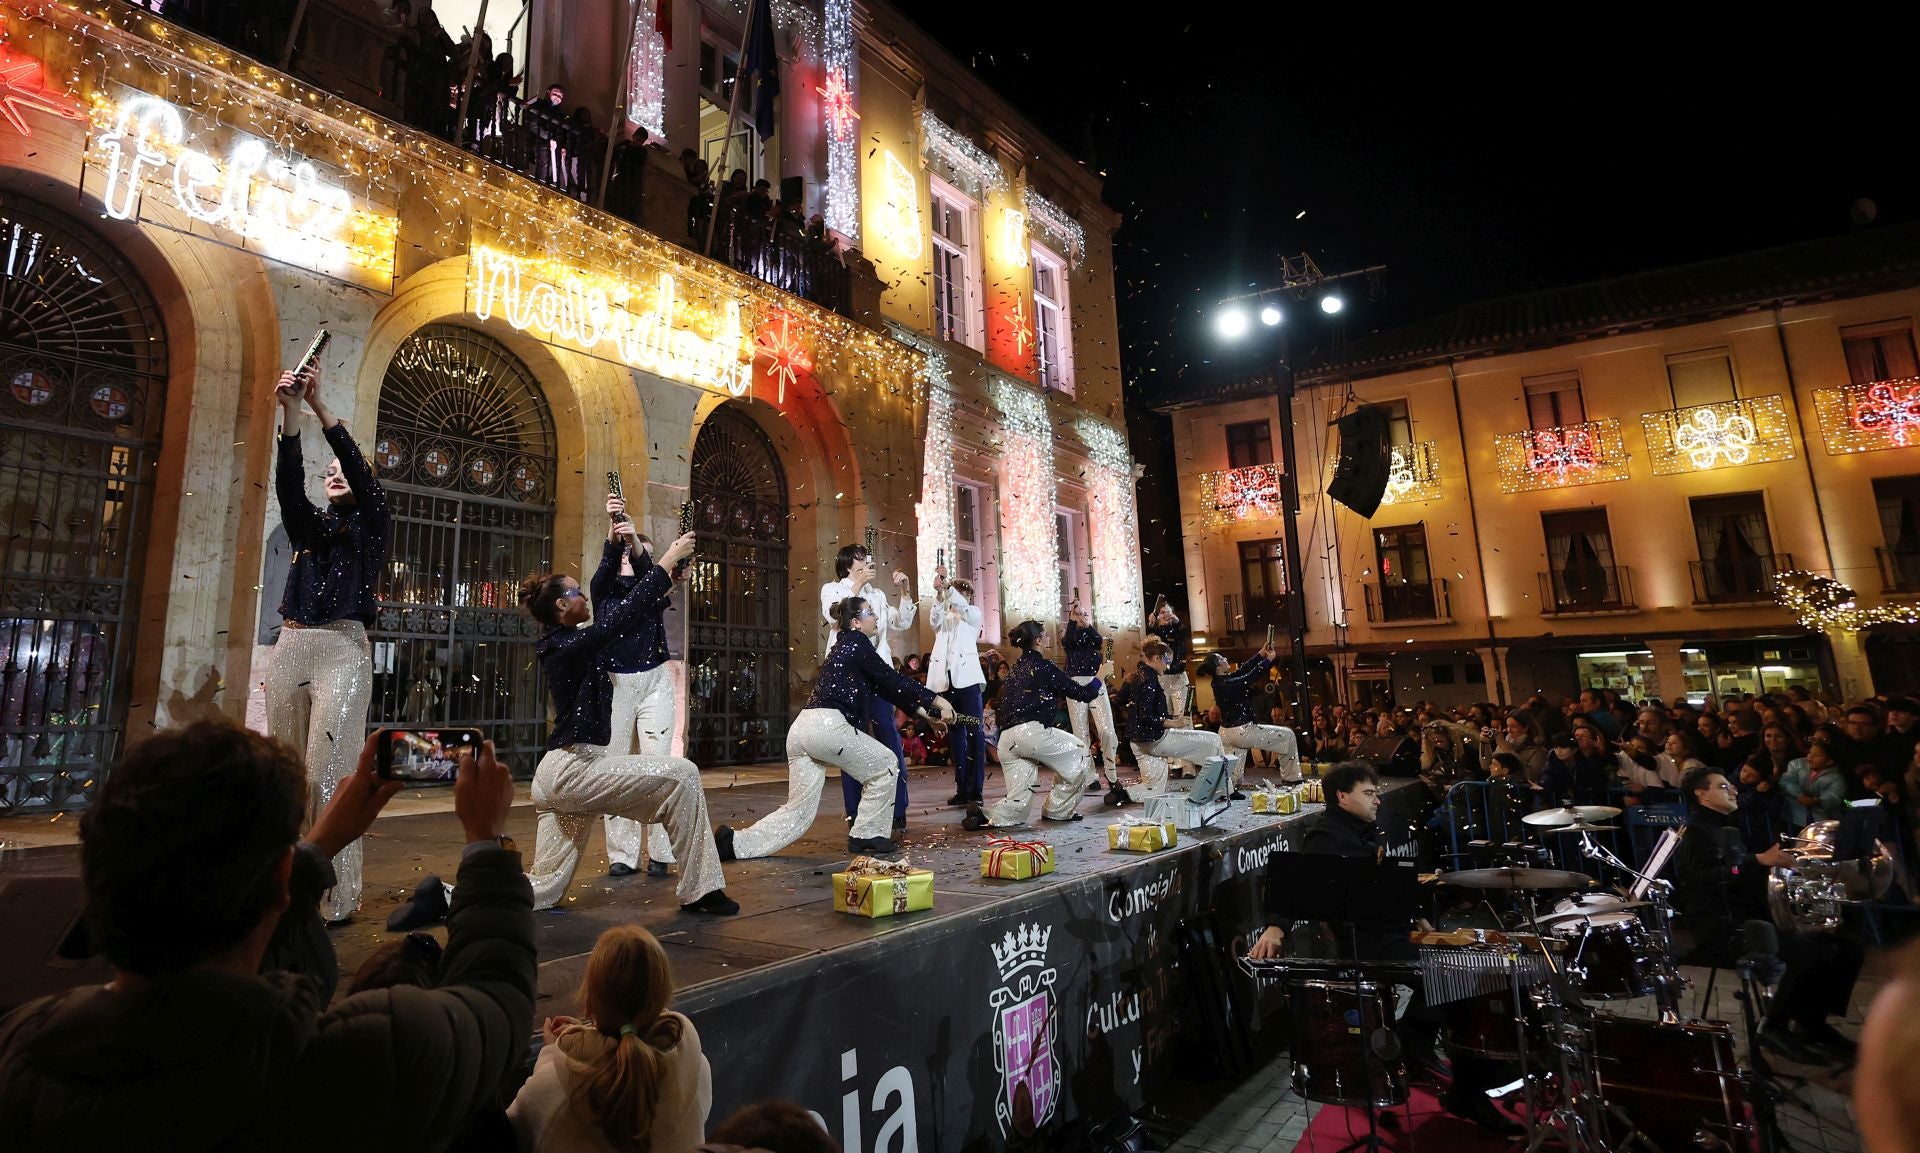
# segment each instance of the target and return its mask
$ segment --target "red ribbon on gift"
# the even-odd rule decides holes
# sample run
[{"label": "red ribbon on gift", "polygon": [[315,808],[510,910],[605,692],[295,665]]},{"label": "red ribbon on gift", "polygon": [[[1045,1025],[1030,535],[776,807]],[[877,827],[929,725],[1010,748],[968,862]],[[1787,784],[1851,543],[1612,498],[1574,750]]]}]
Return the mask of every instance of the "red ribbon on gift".
[{"label": "red ribbon on gift", "polygon": [[991,838],[988,843],[991,851],[989,857],[989,872],[997,876],[1000,874],[1003,857],[1008,852],[1029,852],[1032,856],[1033,872],[1037,874],[1050,847],[1046,842],[1026,842],[1013,838]]}]

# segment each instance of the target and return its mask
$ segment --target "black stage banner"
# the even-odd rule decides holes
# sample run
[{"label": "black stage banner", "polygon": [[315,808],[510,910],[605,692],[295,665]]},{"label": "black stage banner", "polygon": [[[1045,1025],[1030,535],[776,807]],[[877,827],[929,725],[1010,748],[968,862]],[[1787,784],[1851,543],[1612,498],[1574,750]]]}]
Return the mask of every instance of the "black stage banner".
[{"label": "black stage banner", "polygon": [[[1233,938],[1261,925],[1263,867],[1269,853],[1295,848],[1309,821],[1294,820],[1204,840],[1183,837],[1173,850],[1140,857],[1137,863],[1011,897],[970,915],[950,916],[691,991],[676,1006],[696,1023],[714,1074],[713,1119],[769,1097],[795,1100],[815,1112],[848,1153],[906,1153],[1056,1148],[1073,1126],[1140,1109],[1178,1059],[1218,1046],[1219,1014],[1208,1014],[1194,992],[1224,982],[1231,987],[1228,1031],[1258,1030],[1270,1010],[1226,955]],[[1423,788],[1392,789],[1383,804],[1382,824],[1403,829]],[[1217,949],[1196,950],[1195,924],[1215,924]]]}]

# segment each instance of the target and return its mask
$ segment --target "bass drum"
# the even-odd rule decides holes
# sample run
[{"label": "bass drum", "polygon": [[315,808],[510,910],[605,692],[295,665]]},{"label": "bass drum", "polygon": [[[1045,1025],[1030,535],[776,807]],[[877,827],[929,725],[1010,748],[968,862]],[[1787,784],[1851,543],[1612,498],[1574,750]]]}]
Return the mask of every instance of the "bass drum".
[{"label": "bass drum", "polygon": [[1552,933],[1569,943],[1567,971],[1578,983],[1584,997],[1594,1000],[1627,999],[1651,995],[1655,990],[1659,958],[1643,926],[1630,912],[1598,913],[1555,925]]},{"label": "bass drum", "polygon": [[1302,979],[1288,984],[1288,994],[1293,1023],[1291,1050],[1293,1087],[1306,1100],[1335,1105],[1389,1107],[1404,1104],[1409,1098],[1409,1081],[1397,1037],[1391,1029],[1393,997],[1391,986],[1362,981],[1357,992],[1353,983]]},{"label": "bass drum", "polygon": [[1500,1060],[1517,1060],[1521,1055],[1519,1047],[1523,1029],[1531,1053],[1546,1034],[1544,1016],[1532,996],[1523,991],[1521,1011],[1515,1012],[1511,990],[1501,989],[1446,1004],[1442,1008],[1446,1025],[1446,1045],[1449,1051]]},{"label": "bass drum", "polygon": [[1730,1028],[1721,1022],[1693,1022],[1682,1025],[1664,1025],[1656,1021],[1595,1014],[1593,1028],[1602,1097],[1608,1107],[1619,1109],[1639,1132],[1661,1150],[1716,1148],[1738,1153],[1752,1153]]}]

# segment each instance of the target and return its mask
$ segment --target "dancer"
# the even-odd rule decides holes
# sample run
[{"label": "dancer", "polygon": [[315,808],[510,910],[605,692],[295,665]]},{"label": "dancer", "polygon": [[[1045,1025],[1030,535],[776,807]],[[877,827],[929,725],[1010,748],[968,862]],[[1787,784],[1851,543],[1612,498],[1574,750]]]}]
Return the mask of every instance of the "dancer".
[{"label": "dancer", "polygon": [[974,802],[963,818],[963,827],[970,830],[1026,825],[1040,768],[1052,769],[1057,779],[1043,808],[1043,819],[1062,822],[1082,820],[1076,809],[1079,797],[1093,773],[1087,744],[1069,732],[1051,727],[1062,699],[1092,701],[1101,691],[1097,680],[1091,685],[1075,680],[1035,649],[1047,639],[1043,625],[1027,619],[1008,634],[1008,642],[1022,652],[1000,692],[998,705],[1001,728],[999,748],[1007,795],[987,812]]},{"label": "dancer", "polygon": [[[673,736],[679,724],[664,618],[669,607],[674,574],[666,569],[667,588],[641,609],[632,633],[608,650],[607,667],[613,678],[610,752],[620,756],[635,753],[672,756]],[[628,537],[617,572],[608,572],[603,565],[589,585],[593,611],[598,617],[633,588],[652,565],[653,541],[635,530],[621,497],[611,494],[606,502],[610,523]],[[644,845],[649,876],[664,876],[674,862],[666,829],[661,825],[644,826],[620,816],[608,814],[604,819],[610,875],[625,876],[635,873]]]},{"label": "dancer", "polygon": [[1278,649],[1270,640],[1258,653],[1237,667],[1221,653],[1212,653],[1199,664],[1197,675],[1211,679],[1215,703],[1220,711],[1219,737],[1230,756],[1237,750],[1232,799],[1239,799],[1249,749],[1261,749],[1275,754],[1276,771],[1283,782],[1293,783],[1301,779],[1296,736],[1290,727],[1255,722],[1252,686],[1265,679]]},{"label": "dancer", "polygon": [[[366,630],[375,622],[375,585],[387,557],[390,518],[385,494],[348,431],[319,398],[321,371],[317,364],[303,379],[282,371],[274,386],[282,414],[275,488],[290,546],[294,549],[280,607],[283,624],[265,680],[268,733],[303,751],[311,789],[309,822],[328,804],[340,780],[353,771],[366,730],[372,687],[372,665]],[[327,506],[314,507],[307,495],[298,420],[303,399],[321,423],[323,434],[336,455],[322,476]],[[335,857],[336,883],[323,902],[323,916],[330,922],[345,922],[361,905],[363,848],[357,839]]]},{"label": "dancer", "polygon": [[[1163,685],[1171,653],[1168,645],[1157,637],[1149,637],[1142,645],[1142,661],[1127,687],[1129,706],[1127,712],[1128,735],[1138,755],[1188,763],[1198,769],[1228,758],[1219,734],[1203,730],[1168,726],[1170,713]],[[1141,758],[1142,789],[1151,794],[1164,793],[1167,786],[1166,767]]]},{"label": "dancer", "polygon": [[897,673],[875,650],[873,638],[880,625],[880,610],[855,595],[833,606],[831,615],[838,632],[807,703],[789,729],[786,745],[789,761],[789,796],[785,805],[738,832],[723,824],[715,833],[724,860],[757,858],[775,854],[803,836],[817,816],[827,763],[861,784],[861,798],[848,840],[849,853],[890,856],[898,847],[885,834],[898,766],[895,754],[862,730],[878,700],[890,715],[895,704],[912,714],[936,708],[942,720],[951,720],[955,712],[947,699]]},{"label": "dancer", "polygon": [[1148,635],[1160,639],[1169,649],[1169,659],[1158,674],[1170,716],[1185,716],[1188,710],[1189,682],[1187,671],[1189,644],[1187,632],[1165,596],[1157,596],[1155,611],[1151,615],[1145,630]]},{"label": "dancer", "polygon": [[1108,786],[1105,803],[1114,807],[1131,803],[1131,797],[1120,783],[1118,755],[1119,744],[1113,717],[1111,701],[1099,674],[1104,660],[1102,635],[1076,594],[1069,608],[1069,623],[1062,641],[1067,656],[1065,672],[1077,682],[1099,686],[1099,693],[1090,701],[1067,699],[1067,709],[1073,734],[1091,749],[1089,716],[1098,730],[1101,758],[1096,764],[1096,771],[1103,772]]},{"label": "dancer", "polygon": [[[850,597],[860,596],[875,611],[878,627],[870,641],[884,664],[893,667],[889,633],[912,628],[917,610],[907,575],[899,570],[893,574],[893,583],[899,590],[898,606],[889,606],[883,593],[872,583],[877,574],[877,565],[867,547],[847,544],[840,549],[835,560],[836,581],[823,585],[821,592],[821,614],[830,625],[834,623],[833,607]],[[867,703],[873,712],[857,723],[895,754],[897,769],[891,829],[897,833],[905,830],[908,795],[905,753],[893,716],[893,707],[880,695],[871,695]],[[851,821],[861,804],[864,791],[859,783],[842,775],[842,789],[846,813]]]},{"label": "dancer", "polygon": [[[982,621],[981,611],[972,604],[973,586],[965,579],[948,580],[943,565],[935,570],[937,630],[926,682],[929,688],[948,697],[959,716],[982,720],[985,677],[977,649]],[[983,798],[985,747],[980,725],[961,722],[949,730],[949,749],[954,765],[956,792],[949,805],[979,804]]]}]

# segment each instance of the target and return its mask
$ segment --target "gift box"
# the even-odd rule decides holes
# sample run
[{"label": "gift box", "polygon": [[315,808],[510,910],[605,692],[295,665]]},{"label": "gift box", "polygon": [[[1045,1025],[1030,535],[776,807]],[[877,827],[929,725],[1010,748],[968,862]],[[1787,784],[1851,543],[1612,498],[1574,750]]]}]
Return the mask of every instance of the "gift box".
[{"label": "gift box", "polygon": [[847,871],[832,874],[835,911],[873,918],[885,917],[912,911],[931,910],[933,903],[933,874],[930,870],[914,869],[905,861],[891,862],[865,857],[854,858]]},{"label": "gift box", "polygon": [[1277,788],[1270,784],[1263,783],[1263,787],[1249,794],[1251,812],[1278,815],[1292,814],[1298,811],[1300,803],[1299,791],[1294,787]]},{"label": "gift box", "polygon": [[1225,799],[1208,802],[1196,802],[1184,793],[1146,797],[1143,815],[1149,823],[1168,824],[1181,831],[1190,831],[1203,827],[1226,811],[1231,803]]},{"label": "gift box", "polygon": [[1044,842],[1026,842],[1008,838],[995,838],[989,841],[989,847],[981,850],[981,877],[1026,880],[1055,872],[1055,860],[1052,847]]},{"label": "gift box", "polygon": [[1170,822],[1151,822],[1129,817],[1119,823],[1108,826],[1110,849],[1119,849],[1136,852],[1154,852],[1173,847],[1177,844],[1177,826]]},{"label": "gift box", "polygon": [[1304,781],[1301,790],[1301,803],[1323,803],[1323,793],[1321,781],[1316,778]]}]

